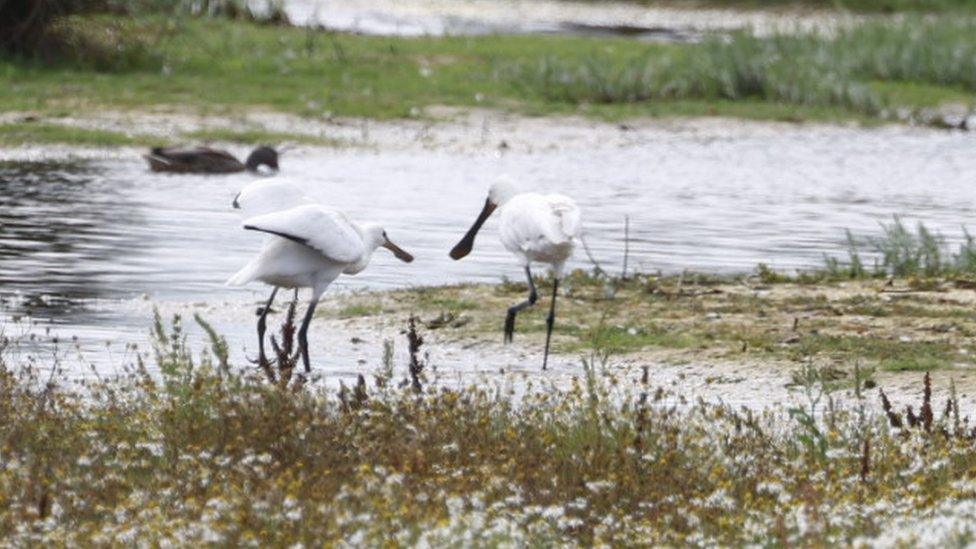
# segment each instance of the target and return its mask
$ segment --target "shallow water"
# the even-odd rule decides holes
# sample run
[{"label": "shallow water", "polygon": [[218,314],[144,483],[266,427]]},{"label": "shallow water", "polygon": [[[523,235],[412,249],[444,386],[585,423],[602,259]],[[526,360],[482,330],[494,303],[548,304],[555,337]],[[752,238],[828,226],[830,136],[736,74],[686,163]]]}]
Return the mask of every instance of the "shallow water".
[{"label": "shallow water", "polygon": [[[869,130],[799,127],[780,131],[714,132],[643,130],[621,132],[626,138],[590,148],[570,142],[532,149],[435,150],[317,149],[291,153],[282,160],[284,173],[321,200],[348,213],[352,219],[383,222],[392,238],[418,257],[406,266],[381,249],[364,274],[340,279],[336,286],[345,289],[376,289],[457,282],[496,282],[503,276],[520,279],[521,272],[497,241],[494,219],[489,220],[471,256],[458,263],[446,256],[478,211],[486,189],[498,174],[507,174],[533,188],[563,192],[579,200],[588,242],[603,267],[619,270],[623,249],[623,219],[630,215],[630,266],[639,270],[745,272],[762,261],[782,270],[822,266],[824,254],[843,256],[845,227],[860,235],[878,234],[880,222],[900,213],[910,222],[919,219],[954,241],[973,218],[976,135],[897,128]],[[266,294],[265,288],[228,288],[222,283],[258,249],[261,236],[241,230],[230,200],[252,175],[206,176],[152,174],[134,152],[131,157],[64,163],[7,162],[0,165],[0,297],[9,335],[17,318],[53,328],[63,336],[80,335],[83,347],[96,350],[106,340],[143,340],[149,322],[148,303],[254,303]],[[252,317],[245,313],[217,322],[236,341],[250,334]],[[573,267],[590,267],[579,249]]]},{"label": "shallow water", "polygon": [[575,14],[566,5],[556,12],[541,2],[484,1],[447,3],[434,1],[382,2],[355,0],[328,1],[322,0],[287,0],[284,5],[291,21],[300,25],[319,25],[332,30],[373,35],[400,36],[445,36],[503,34],[537,34],[618,35],[650,40],[684,41],[696,38],[697,34],[659,26],[629,24],[633,21],[595,20]]},{"label": "shallow water", "polygon": [[783,30],[828,28],[862,19],[856,16],[821,13],[790,14],[781,12],[663,7],[657,7],[631,2],[575,2],[563,0],[285,0],[284,6],[292,22],[301,25],[319,25],[333,30],[374,35],[421,36],[506,34],[562,34],[584,36],[618,36],[654,41],[693,41],[699,39],[703,32],[748,28],[762,34]]}]

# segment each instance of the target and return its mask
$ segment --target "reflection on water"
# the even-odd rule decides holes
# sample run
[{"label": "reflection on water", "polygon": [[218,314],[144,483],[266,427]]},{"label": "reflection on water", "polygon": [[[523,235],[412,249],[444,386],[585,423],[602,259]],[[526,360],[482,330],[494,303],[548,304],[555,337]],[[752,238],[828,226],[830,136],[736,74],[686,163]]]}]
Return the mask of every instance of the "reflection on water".
[{"label": "reflection on water", "polygon": [[35,316],[63,319],[79,313],[77,306],[87,300],[117,296],[110,286],[114,275],[127,272],[126,258],[143,248],[133,234],[132,228],[141,223],[139,211],[130,207],[117,189],[106,183],[102,168],[91,164],[49,162],[43,163],[0,162],[0,294],[10,311],[26,313]]},{"label": "reflection on water", "polygon": [[[750,271],[760,261],[781,269],[820,266],[824,255],[842,252],[845,227],[859,234],[877,234],[879,222],[896,213],[924,221],[953,240],[973,218],[972,184],[976,179],[973,135],[896,129],[868,131],[836,128],[752,134],[727,138],[689,133],[635,132],[628,145],[589,149],[555,147],[526,152],[381,151],[354,148],[291,153],[283,163],[284,173],[313,196],[361,221],[382,221],[392,238],[418,257],[406,266],[381,250],[362,276],[340,278],[337,286],[345,288],[382,288],[520,277],[520,271],[498,242],[492,218],[467,260],[452,262],[446,253],[470,224],[496,174],[506,172],[529,187],[574,195],[582,207],[588,244],[602,263],[620,265],[623,217],[631,216],[631,265],[646,271],[692,269],[723,272]],[[23,314],[39,322],[53,322],[68,335],[80,332],[92,340],[146,333],[147,311],[112,305],[146,295],[151,302],[251,302],[263,296],[263,287],[229,288],[222,284],[259,248],[261,236],[241,230],[230,200],[252,175],[215,176],[150,174],[138,158],[74,164],[0,163],[0,301],[6,320]],[[248,316],[233,329],[249,335],[252,321]],[[574,267],[589,266],[578,252]]]}]

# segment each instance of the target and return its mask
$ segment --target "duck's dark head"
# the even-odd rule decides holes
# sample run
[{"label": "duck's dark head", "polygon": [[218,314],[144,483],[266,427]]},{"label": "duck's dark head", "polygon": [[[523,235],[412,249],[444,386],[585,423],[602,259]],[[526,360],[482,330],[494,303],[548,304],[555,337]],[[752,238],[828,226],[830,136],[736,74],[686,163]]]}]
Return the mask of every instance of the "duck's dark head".
[{"label": "duck's dark head", "polygon": [[254,149],[248,157],[245,163],[247,170],[254,172],[258,171],[262,165],[267,167],[274,171],[278,171],[279,167],[278,163],[279,153],[273,148],[269,146],[261,146]]}]

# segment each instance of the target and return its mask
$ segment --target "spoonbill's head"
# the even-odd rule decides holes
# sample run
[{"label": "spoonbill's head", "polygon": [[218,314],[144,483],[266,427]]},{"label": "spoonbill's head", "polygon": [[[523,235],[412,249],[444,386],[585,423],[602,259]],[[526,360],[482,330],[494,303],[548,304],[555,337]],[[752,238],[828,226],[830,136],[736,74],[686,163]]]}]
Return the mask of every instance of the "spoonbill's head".
[{"label": "spoonbill's head", "polygon": [[385,231],[382,226],[375,224],[365,224],[362,226],[365,241],[370,251],[375,250],[380,247],[388,249],[399,259],[404,262],[408,263],[414,260],[413,256],[392,242]]},{"label": "spoonbill's head", "polygon": [[278,160],[280,155],[272,146],[260,146],[253,150],[247,158],[245,164],[248,171],[257,172],[261,166],[265,166],[271,170],[276,172],[279,168]]},{"label": "spoonbill's head", "polygon": [[449,253],[450,257],[455,260],[461,259],[471,253],[476,235],[484,223],[497,208],[503,205],[517,193],[515,186],[508,178],[502,178],[491,185],[486,201],[480,213],[473,224],[465,235]]},{"label": "spoonbill's head", "polygon": [[503,205],[517,193],[514,182],[508,177],[499,178],[489,189],[488,201],[498,207]]}]

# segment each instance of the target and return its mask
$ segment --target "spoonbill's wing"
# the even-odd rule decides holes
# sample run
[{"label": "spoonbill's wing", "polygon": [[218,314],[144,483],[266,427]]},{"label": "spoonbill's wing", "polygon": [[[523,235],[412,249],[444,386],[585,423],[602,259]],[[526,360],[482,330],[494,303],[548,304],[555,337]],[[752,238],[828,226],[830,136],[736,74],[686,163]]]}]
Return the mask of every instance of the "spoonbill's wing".
[{"label": "spoonbill's wing", "polygon": [[580,212],[574,201],[564,195],[554,194],[543,195],[534,193],[523,193],[504,207],[512,209],[508,213],[509,222],[502,225],[503,240],[507,237],[515,246],[524,250],[548,244],[561,245],[571,241],[580,234]]},{"label": "spoonbill's wing", "polygon": [[575,238],[579,236],[581,228],[579,210],[574,201],[568,197],[554,194],[522,193],[509,200],[502,208],[502,217],[499,227],[499,235],[504,247],[517,255],[526,253],[543,257],[555,257],[565,253],[564,246],[572,243]]},{"label": "spoonbill's wing", "polygon": [[342,263],[352,263],[358,261],[365,251],[365,246],[359,233],[344,215],[316,204],[307,204],[292,208],[260,215],[246,219],[243,224],[244,229],[259,231],[288,239],[310,247],[320,252],[329,259]]},{"label": "spoonbill's wing", "polygon": [[548,197],[552,214],[559,222],[551,226],[554,232],[563,237],[555,241],[564,241],[579,237],[581,230],[581,224],[580,211],[575,202],[570,198],[560,194],[550,194]]},{"label": "spoonbill's wing", "polygon": [[281,178],[268,178],[255,181],[244,187],[234,199],[232,204],[235,209],[240,209],[243,219],[248,219],[253,217],[316,202],[306,195],[298,185],[287,179]]}]

